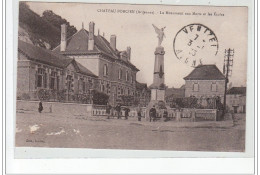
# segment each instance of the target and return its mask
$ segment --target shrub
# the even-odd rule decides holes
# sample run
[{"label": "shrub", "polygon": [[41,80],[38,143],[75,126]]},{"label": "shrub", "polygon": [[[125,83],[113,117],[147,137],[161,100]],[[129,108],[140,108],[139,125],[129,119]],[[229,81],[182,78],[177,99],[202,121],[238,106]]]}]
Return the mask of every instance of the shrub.
[{"label": "shrub", "polygon": [[[209,109],[214,109],[219,107],[220,109],[221,104],[219,102],[216,98],[209,98],[203,99],[199,98],[199,99],[195,97],[185,97],[183,98],[177,98],[173,99],[170,105],[170,107],[177,108],[188,108]],[[204,104],[203,106],[202,100],[206,100],[206,105]],[[216,102],[216,106],[215,104]]]},{"label": "shrub", "polygon": [[134,97],[129,95],[124,95],[120,96],[121,98],[121,102],[123,106],[131,106],[134,102]]},{"label": "shrub", "polygon": [[106,105],[108,102],[109,96],[106,94],[98,91],[94,91],[93,94],[93,95],[92,99],[94,104],[101,105]]},{"label": "shrub", "polygon": [[21,97],[22,100],[30,100],[30,95],[27,93],[23,93]]},{"label": "shrub", "polygon": [[50,95],[51,95],[50,91],[45,89],[40,89],[39,91],[38,89],[37,96],[38,94],[38,99],[42,101],[48,101],[50,99]]},{"label": "shrub", "polygon": [[66,91],[65,89],[63,90],[61,90],[57,92],[57,97],[58,101],[62,102],[65,101],[66,97],[66,93],[65,95]]}]

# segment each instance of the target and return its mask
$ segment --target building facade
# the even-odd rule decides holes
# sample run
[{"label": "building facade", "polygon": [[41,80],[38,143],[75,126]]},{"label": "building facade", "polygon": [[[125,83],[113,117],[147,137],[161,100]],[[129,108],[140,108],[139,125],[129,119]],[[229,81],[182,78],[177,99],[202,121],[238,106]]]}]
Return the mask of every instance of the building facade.
[{"label": "building facade", "polygon": [[234,113],[245,113],[246,111],[246,87],[231,87],[227,92],[226,99],[227,97],[227,103],[228,109],[234,111]]},{"label": "building facade", "polygon": [[91,89],[95,89],[98,85],[97,76],[90,71],[79,63],[73,59],[67,58],[61,55],[56,54],[49,50],[44,49],[22,41],[18,41],[18,55],[17,78],[17,98],[38,99],[40,89],[43,90],[54,93],[53,94],[49,94],[50,98],[57,99],[57,95],[59,92],[63,92],[63,97],[65,101],[75,100],[78,96],[89,93]]},{"label": "building facade", "polygon": [[61,44],[54,49],[54,52],[65,56],[74,59],[92,72],[97,78],[98,82],[97,89],[102,92],[106,93],[109,97],[109,101],[113,106],[119,100],[121,96],[133,96],[134,98],[136,87],[136,74],[139,70],[131,63],[131,48],[129,47],[124,51],[117,50],[116,45],[116,41],[117,39],[115,35],[111,35],[109,43],[102,35],[95,35],[95,23],[90,21],[89,26],[89,32],[83,28],[80,30],[70,38],[67,38],[67,29],[66,25],[61,25]]},{"label": "building facade", "polygon": [[195,67],[193,71],[187,76],[184,78],[185,82],[185,97],[189,97],[193,96],[197,98],[205,98],[220,97],[222,102],[223,102],[225,89],[225,77],[217,67],[216,65],[200,65],[196,67]]}]

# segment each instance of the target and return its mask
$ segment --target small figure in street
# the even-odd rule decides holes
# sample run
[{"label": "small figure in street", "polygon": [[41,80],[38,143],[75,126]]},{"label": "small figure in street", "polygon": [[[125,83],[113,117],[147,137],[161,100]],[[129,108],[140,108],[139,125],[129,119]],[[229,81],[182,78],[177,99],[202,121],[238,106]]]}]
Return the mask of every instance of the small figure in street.
[{"label": "small figure in street", "polygon": [[52,113],[52,103],[49,108],[50,113]]},{"label": "small figure in street", "polygon": [[125,110],[125,119],[127,120],[129,115],[130,109],[126,107],[124,110]]},{"label": "small figure in street", "polygon": [[141,110],[140,103],[137,108],[138,121],[141,121]]},{"label": "small figure in street", "polygon": [[107,119],[109,119],[111,114],[111,109],[112,107],[108,102],[106,108]]},{"label": "small figure in street", "polygon": [[120,114],[121,110],[121,106],[120,103],[116,105],[118,106],[115,107],[115,109],[117,112],[117,117],[118,119],[121,118]]},{"label": "small figure in street", "polygon": [[149,112],[150,122],[155,120],[156,116],[156,110],[154,105],[150,110]]},{"label": "small figure in street", "polygon": [[163,121],[168,121],[169,120],[168,115],[167,109],[164,109],[163,117],[165,120]]},{"label": "small figure in street", "polygon": [[43,106],[41,100],[39,103],[39,107],[38,110],[40,114],[43,110]]}]

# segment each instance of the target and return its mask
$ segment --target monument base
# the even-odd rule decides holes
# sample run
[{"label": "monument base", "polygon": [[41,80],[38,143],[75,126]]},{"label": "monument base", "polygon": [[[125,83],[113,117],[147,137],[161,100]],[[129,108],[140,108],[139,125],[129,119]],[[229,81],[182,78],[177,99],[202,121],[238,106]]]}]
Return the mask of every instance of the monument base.
[{"label": "monument base", "polygon": [[151,89],[151,101],[155,101],[153,100],[158,101],[165,101],[165,89]]}]

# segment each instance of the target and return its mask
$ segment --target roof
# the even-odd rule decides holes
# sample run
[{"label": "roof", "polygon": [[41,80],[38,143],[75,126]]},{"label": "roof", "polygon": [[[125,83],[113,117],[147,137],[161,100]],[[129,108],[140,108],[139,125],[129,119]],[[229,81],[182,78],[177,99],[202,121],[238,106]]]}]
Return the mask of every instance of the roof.
[{"label": "roof", "polygon": [[62,55],[58,54],[46,49],[27,43],[23,41],[19,40],[18,43],[18,51],[25,55],[29,60],[35,61],[52,66],[58,67],[61,68],[65,68],[71,63],[75,65],[78,72],[83,74],[95,77],[97,76],[92,73],[92,72],[73,59],[66,57]]},{"label": "roof", "polygon": [[66,67],[70,64],[73,59],[68,58],[64,58],[64,56],[57,54],[53,53],[52,51],[38,47],[34,45],[27,43],[23,41],[19,40],[18,43],[18,51],[19,51],[25,55],[29,60],[36,61],[46,64],[61,68],[65,68]]},{"label": "roof", "polygon": [[141,83],[137,81],[136,82],[136,89],[139,90],[148,89],[147,84],[145,83]]},{"label": "roof", "polygon": [[217,67],[216,65],[200,65],[194,68],[194,69],[188,76],[184,77],[184,80],[225,80],[225,77]]},{"label": "roof", "polygon": [[60,45],[53,49],[53,51],[57,53],[61,53],[65,55],[78,54],[102,54],[106,56],[107,56],[115,61],[120,61],[120,62],[129,66],[137,71],[139,71],[131,62],[124,60],[120,59],[120,51],[112,49],[109,42],[102,36],[100,35],[94,36],[94,49],[92,50],[88,50],[88,44],[89,32],[83,28],[80,30],[68,39],[67,38],[67,42],[66,51],[60,51]]},{"label": "roof", "polygon": [[246,87],[234,87],[230,88],[227,92],[227,94],[238,94],[245,95],[246,93]]},{"label": "roof", "polygon": [[78,71],[83,74],[88,75],[93,77],[97,77],[97,76],[85,67],[78,62],[75,61],[79,69]]}]

